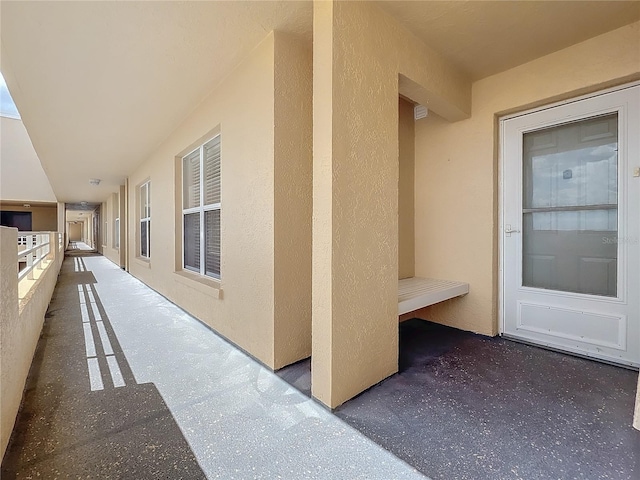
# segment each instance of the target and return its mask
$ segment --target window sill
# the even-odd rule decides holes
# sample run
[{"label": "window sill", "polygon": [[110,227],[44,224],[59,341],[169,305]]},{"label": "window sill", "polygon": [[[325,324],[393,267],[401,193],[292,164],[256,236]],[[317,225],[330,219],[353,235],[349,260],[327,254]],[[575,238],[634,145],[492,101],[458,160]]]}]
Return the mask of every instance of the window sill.
[{"label": "window sill", "polygon": [[139,257],[135,257],[134,260],[137,265],[150,269],[151,267],[151,263],[149,258]]},{"label": "window sill", "polygon": [[220,280],[203,276],[183,270],[179,271],[175,271],[174,273],[176,281],[192,288],[213,298],[220,299],[224,298]]}]

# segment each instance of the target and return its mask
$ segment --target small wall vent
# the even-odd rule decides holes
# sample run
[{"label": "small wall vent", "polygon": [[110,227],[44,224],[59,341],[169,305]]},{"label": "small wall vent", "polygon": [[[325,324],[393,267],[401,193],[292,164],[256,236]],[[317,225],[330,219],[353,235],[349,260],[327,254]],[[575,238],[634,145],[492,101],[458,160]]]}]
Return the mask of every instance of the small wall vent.
[{"label": "small wall vent", "polygon": [[422,105],[415,105],[414,110],[414,120],[417,120],[428,117],[428,108]]}]

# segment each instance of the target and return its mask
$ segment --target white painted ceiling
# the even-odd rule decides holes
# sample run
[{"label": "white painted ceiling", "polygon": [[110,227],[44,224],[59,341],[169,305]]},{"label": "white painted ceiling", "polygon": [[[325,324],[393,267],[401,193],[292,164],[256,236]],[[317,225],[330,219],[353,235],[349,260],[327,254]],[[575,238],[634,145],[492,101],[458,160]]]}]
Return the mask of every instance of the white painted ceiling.
[{"label": "white painted ceiling", "polygon": [[[65,202],[102,202],[163,141],[228,73],[273,29],[289,32],[310,43],[312,35],[312,3],[286,1],[170,2],[1,2],[0,7],[1,69],[57,198]],[[489,75],[640,19],[640,2],[533,1],[529,2],[496,1],[396,2],[386,0],[378,5],[396,17],[426,43],[450,59],[474,79]],[[98,188],[88,184],[91,178],[103,179]]]}]

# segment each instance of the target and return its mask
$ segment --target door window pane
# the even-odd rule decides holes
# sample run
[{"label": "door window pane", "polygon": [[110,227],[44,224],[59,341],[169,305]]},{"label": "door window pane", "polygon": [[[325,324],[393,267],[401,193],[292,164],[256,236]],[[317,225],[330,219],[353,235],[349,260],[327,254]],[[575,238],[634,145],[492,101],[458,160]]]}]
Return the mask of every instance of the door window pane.
[{"label": "door window pane", "polygon": [[533,287],[580,293],[613,296],[617,296],[617,242],[606,240],[617,237],[618,169],[618,150],[617,114],[611,114],[527,133],[523,137],[523,286]]}]

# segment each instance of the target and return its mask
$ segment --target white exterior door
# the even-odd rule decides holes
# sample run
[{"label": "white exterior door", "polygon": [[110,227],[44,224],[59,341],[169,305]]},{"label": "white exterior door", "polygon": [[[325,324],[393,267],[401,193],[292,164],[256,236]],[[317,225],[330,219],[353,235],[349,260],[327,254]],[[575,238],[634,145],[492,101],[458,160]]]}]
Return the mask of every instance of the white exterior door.
[{"label": "white exterior door", "polygon": [[640,86],[636,85],[525,114],[501,119],[502,211],[501,223],[502,331],[504,336],[625,365],[640,366]]}]

